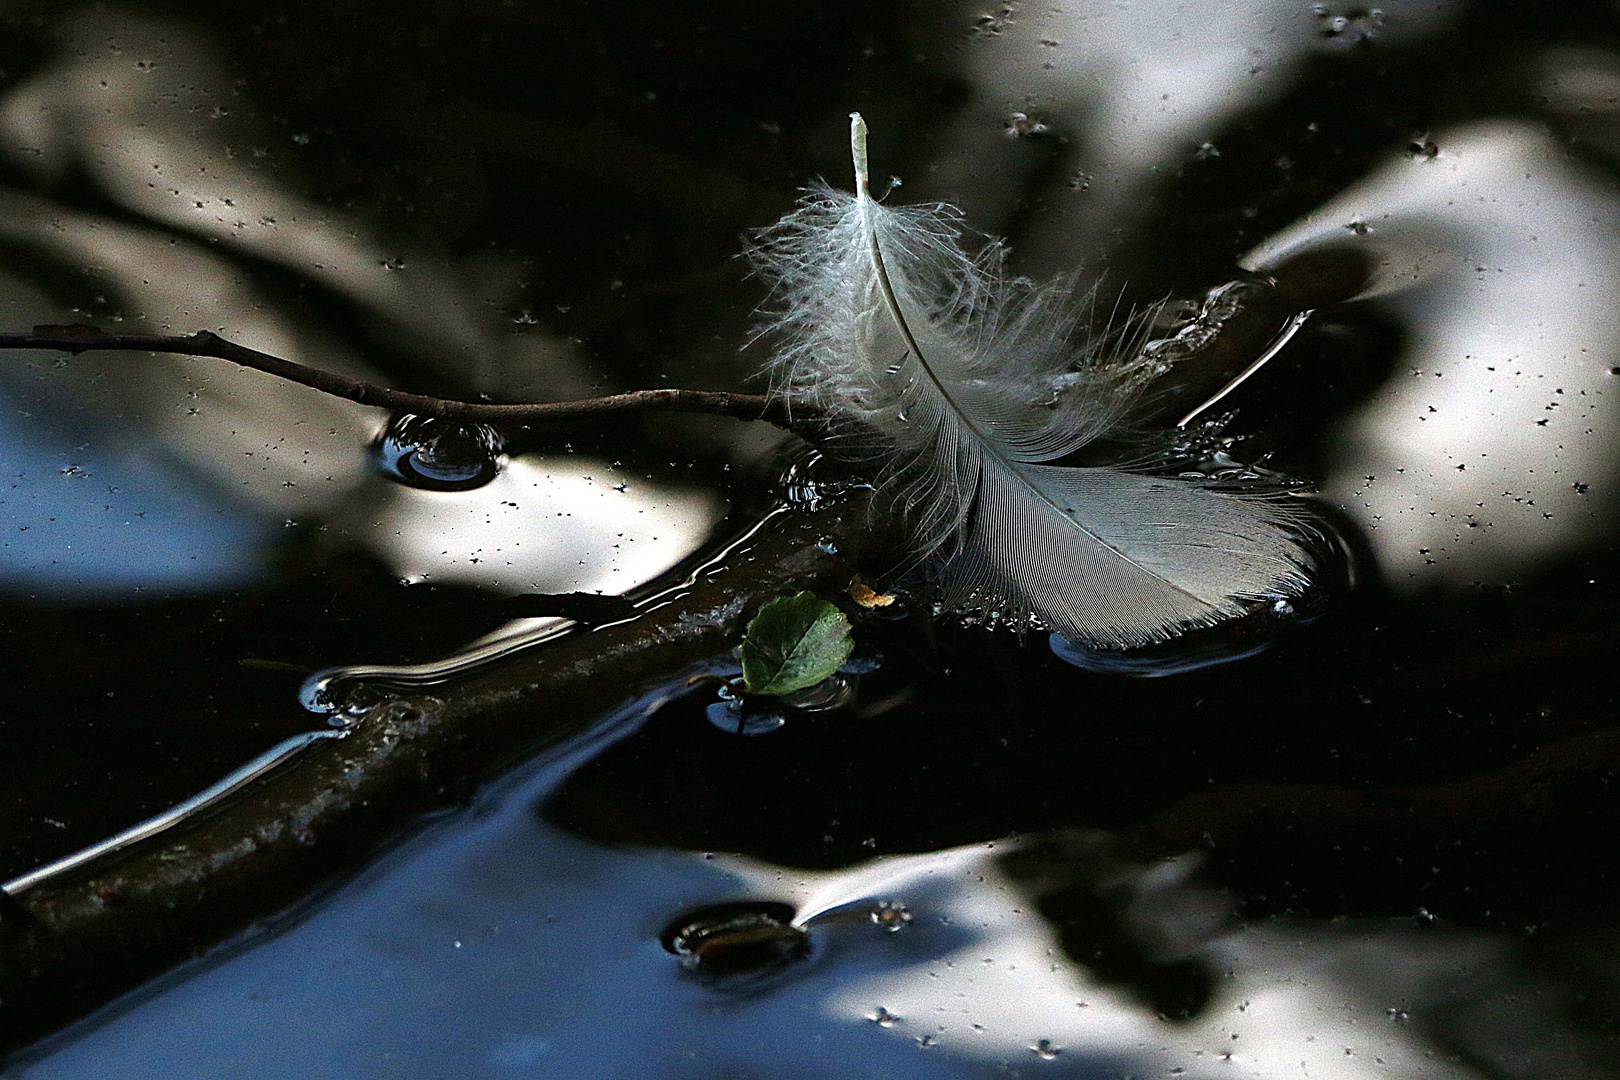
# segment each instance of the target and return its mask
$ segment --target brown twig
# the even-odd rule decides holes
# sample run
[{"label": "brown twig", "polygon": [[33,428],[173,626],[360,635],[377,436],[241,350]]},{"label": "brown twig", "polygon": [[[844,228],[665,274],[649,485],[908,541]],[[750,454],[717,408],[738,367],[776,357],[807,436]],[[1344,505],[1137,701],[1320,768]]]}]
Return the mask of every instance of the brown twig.
[{"label": "brown twig", "polygon": [[393,411],[474,423],[519,424],[589,420],[618,415],[660,411],[720,415],[746,420],[761,420],[797,429],[780,402],[758,395],[684,389],[643,390],[564,402],[514,404],[470,402],[399,391],[304,365],[233,343],[209,331],[173,336],[106,333],[92,326],[35,326],[30,333],[0,334],[0,350],[23,349],[57,350],[75,354],[91,351],[146,351],[218,358],[348,400]]}]

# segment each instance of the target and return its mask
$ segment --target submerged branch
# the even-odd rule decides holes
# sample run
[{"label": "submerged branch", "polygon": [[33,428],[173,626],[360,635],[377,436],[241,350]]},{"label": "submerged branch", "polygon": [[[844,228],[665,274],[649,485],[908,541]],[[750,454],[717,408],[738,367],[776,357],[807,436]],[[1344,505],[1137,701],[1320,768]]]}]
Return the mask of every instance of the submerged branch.
[{"label": "submerged branch", "polygon": [[0,350],[31,349],[54,350],[75,354],[91,351],[145,351],[218,358],[348,400],[393,411],[471,423],[520,424],[590,420],[611,416],[651,412],[677,412],[717,415],[746,420],[762,420],[794,430],[802,429],[805,416],[790,417],[782,403],[760,395],[685,389],[653,389],[561,402],[512,404],[461,401],[401,391],[304,365],[234,343],[208,331],[173,336],[106,333],[91,326],[36,326],[30,333],[0,334]]}]

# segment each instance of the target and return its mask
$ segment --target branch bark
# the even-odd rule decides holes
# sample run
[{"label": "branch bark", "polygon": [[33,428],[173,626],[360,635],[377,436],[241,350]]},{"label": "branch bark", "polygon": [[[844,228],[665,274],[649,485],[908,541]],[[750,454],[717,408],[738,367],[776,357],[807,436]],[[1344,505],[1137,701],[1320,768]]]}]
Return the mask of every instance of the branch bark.
[{"label": "branch bark", "polygon": [[865,491],[852,491],[844,500],[771,518],[718,576],[617,626],[569,636],[485,665],[427,692],[402,689],[374,708],[343,739],[327,739],[255,782],[226,806],[109,859],[37,884],[11,899],[0,893],[0,1056],[292,903],[371,857],[379,844],[422,814],[464,801],[480,778],[583,731],[601,715],[655,686],[675,691],[738,641],[749,618],[769,599],[807,589],[836,596],[866,559],[883,560],[896,539],[873,524]]},{"label": "branch bark", "polygon": [[0,334],[0,350],[36,349],[80,353],[94,351],[147,351],[216,358],[257,370],[334,396],[393,411],[465,422],[501,425],[570,422],[652,412],[678,412],[725,416],[743,420],[762,420],[798,432],[811,417],[790,416],[782,402],[760,395],[685,389],[652,389],[563,402],[513,404],[463,401],[401,391],[310,367],[234,343],[208,331],[173,336],[106,333],[92,326],[41,326],[28,333]]}]

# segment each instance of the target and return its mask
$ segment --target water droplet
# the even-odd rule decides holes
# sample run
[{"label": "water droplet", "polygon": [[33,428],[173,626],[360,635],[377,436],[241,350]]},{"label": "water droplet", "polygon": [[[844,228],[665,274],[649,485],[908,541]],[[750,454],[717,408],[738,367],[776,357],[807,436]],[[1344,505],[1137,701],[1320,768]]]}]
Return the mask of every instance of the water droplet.
[{"label": "water droplet", "polygon": [[1062,1048],[1056,1045],[1047,1039],[1041,1039],[1028,1049],[1034,1053],[1043,1060],[1052,1061],[1062,1052]]},{"label": "water droplet", "polygon": [[394,419],[373,448],[374,459],[385,474],[410,486],[432,490],[455,491],[477,488],[489,482],[499,472],[502,447],[500,436],[493,428],[482,424],[460,424],[444,419],[404,414]]}]

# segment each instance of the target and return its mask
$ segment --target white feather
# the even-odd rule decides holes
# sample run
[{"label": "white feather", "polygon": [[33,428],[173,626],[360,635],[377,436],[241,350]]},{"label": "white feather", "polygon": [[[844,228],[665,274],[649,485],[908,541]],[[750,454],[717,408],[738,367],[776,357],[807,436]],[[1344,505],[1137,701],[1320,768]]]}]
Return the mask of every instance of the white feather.
[{"label": "white feather", "polygon": [[1115,428],[1150,371],[1146,360],[1076,355],[1068,343],[1077,322],[1065,287],[1005,277],[998,245],[973,258],[960,247],[961,214],[947,204],[888,208],[868,194],[864,122],[851,115],[858,191],[852,196],[824,186],[811,191],[796,212],[762,234],[753,256],[776,283],[780,306],[771,325],[781,343],[772,363],[773,393],[830,417],[886,465],[898,500],[914,525],[918,555],[941,557],[944,595],[952,606],[1036,619],[1068,638],[1107,647],[1136,647],[1239,614],[1254,600],[1298,593],[1311,561],[1297,539],[1299,516],[1274,499],[1217,492],[1195,482],[1137,474],[1115,468],[1070,468],[1048,465]]}]

